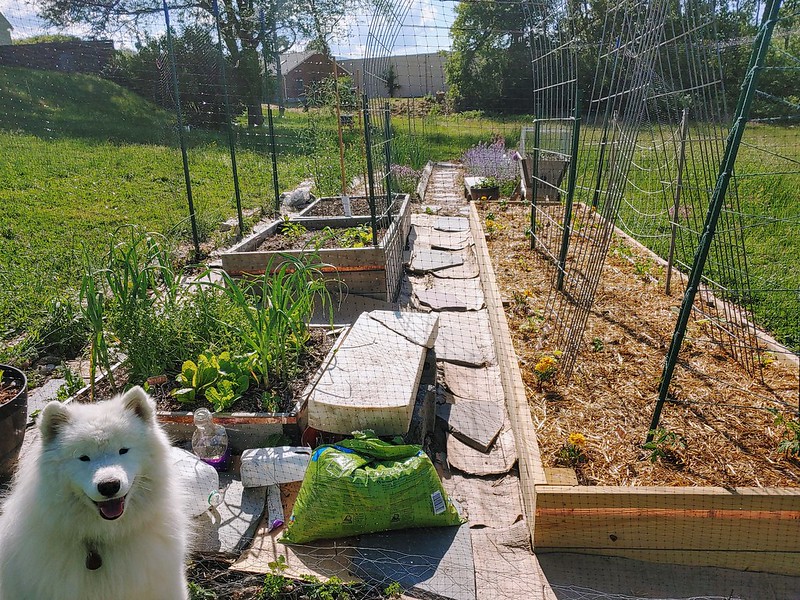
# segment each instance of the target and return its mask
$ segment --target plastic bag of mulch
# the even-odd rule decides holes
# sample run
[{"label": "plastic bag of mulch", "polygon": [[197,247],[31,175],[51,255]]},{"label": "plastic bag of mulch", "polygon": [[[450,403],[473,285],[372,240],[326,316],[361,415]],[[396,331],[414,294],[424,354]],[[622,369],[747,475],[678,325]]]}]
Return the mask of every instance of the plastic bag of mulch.
[{"label": "plastic bag of mulch", "polygon": [[338,538],[389,530],[422,527],[459,525],[464,522],[444,491],[436,471],[429,457],[417,445],[397,445],[380,440],[371,432],[356,432],[354,438],[332,445],[319,446],[313,453],[295,503],[287,528],[281,541],[288,543],[302,543],[320,539]]}]

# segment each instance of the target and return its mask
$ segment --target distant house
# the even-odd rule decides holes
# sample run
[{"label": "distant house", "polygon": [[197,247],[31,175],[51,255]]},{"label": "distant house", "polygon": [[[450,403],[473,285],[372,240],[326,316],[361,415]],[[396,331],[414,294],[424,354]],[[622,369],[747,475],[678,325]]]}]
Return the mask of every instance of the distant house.
[{"label": "distant house", "polygon": [[[306,96],[308,87],[313,84],[325,80],[334,73],[334,62],[324,54],[316,51],[307,51],[305,52],[288,53],[280,56],[282,85],[285,103],[302,102]],[[337,64],[339,76],[349,75],[349,71]]]},{"label": "distant house", "polygon": [[[396,84],[400,86],[393,95],[397,97],[420,97],[446,91],[448,87],[445,79],[444,66],[448,56],[442,52],[393,56],[374,60],[375,63],[385,65],[386,70],[391,66],[394,71]],[[343,59],[339,63],[351,73],[358,87],[369,89],[371,94],[389,95],[384,83],[378,81],[373,77],[365,79],[365,63],[370,59]],[[372,90],[372,86],[377,86],[382,89]]]},{"label": "distant house", "polygon": [[11,34],[11,30],[13,30],[13,27],[9,21],[5,17],[1,12],[0,14],[0,46],[12,44]]}]

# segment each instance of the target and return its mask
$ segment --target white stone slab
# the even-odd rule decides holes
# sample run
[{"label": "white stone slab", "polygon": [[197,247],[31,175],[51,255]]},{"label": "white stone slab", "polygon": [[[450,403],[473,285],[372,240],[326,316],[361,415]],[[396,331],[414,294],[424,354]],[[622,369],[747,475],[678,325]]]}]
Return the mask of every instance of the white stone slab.
[{"label": "white stone slab", "polygon": [[495,363],[495,358],[487,311],[483,310],[471,312],[440,312],[439,334],[435,346],[438,359],[449,362],[475,367],[481,367]]},{"label": "white stone slab", "polygon": [[501,383],[499,366],[492,365],[482,368],[468,367],[451,363],[443,363],[444,383],[456,397],[480,401],[489,401],[504,405],[505,396]]},{"label": "white stone slab", "polygon": [[[363,314],[345,335],[321,373],[320,377],[308,400],[308,418],[310,426],[322,431],[345,434],[358,430],[372,429],[379,435],[403,435],[408,431],[427,348],[423,345],[412,343],[408,338],[393,331],[367,314]],[[425,315],[418,316],[433,327],[434,323]]]},{"label": "white stone slab", "polygon": [[448,232],[458,232],[469,231],[470,228],[468,219],[461,217],[439,217],[434,227],[436,230]]},{"label": "white stone slab", "polygon": [[428,348],[433,348],[438,332],[439,315],[434,314],[428,314],[394,311],[371,311],[368,315],[391,330],[405,337],[414,344]]}]

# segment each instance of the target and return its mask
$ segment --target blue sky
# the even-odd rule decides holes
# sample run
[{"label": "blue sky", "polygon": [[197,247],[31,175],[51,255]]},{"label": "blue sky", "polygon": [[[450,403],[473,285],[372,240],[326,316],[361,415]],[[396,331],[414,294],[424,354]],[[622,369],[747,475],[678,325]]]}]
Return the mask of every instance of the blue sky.
[{"label": "blue sky", "polygon": [[[407,13],[392,48],[393,55],[433,52],[450,48],[449,27],[453,20],[456,2],[449,0],[415,0]],[[67,30],[57,30],[45,27],[44,23],[36,16],[35,0],[0,0],[0,10],[11,23],[14,28],[12,38],[17,39],[45,33],[61,33],[80,36],[89,34],[89,28],[85,26],[74,27]],[[370,18],[363,13],[348,16],[342,24],[342,33],[332,41],[331,45],[334,55],[344,58],[362,58],[367,47]],[[136,32],[121,32],[111,36],[117,47],[132,47],[136,38]],[[163,30],[163,21],[156,19],[150,31],[154,33]]]}]

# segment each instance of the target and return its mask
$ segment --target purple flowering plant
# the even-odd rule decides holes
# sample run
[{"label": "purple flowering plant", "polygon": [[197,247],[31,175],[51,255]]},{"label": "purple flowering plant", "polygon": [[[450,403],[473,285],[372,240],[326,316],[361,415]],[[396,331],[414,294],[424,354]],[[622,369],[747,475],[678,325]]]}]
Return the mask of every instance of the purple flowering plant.
[{"label": "purple flowering plant", "polygon": [[468,176],[490,178],[498,182],[502,188],[513,187],[516,182],[518,175],[518,166],[516,160],[518,156],[515,150],[506,148],[504,138],[499,136],[490,143],[480,143],[464,152],[461,159],[463,165]]},{"label": "purple flowering plant", "polygon": [[420,177],[421,177],[421,171],[416,170],[409,166],[395,164],[390,167],[390,175],[395,186],[403,193],[411,193],[415,190]]}]

